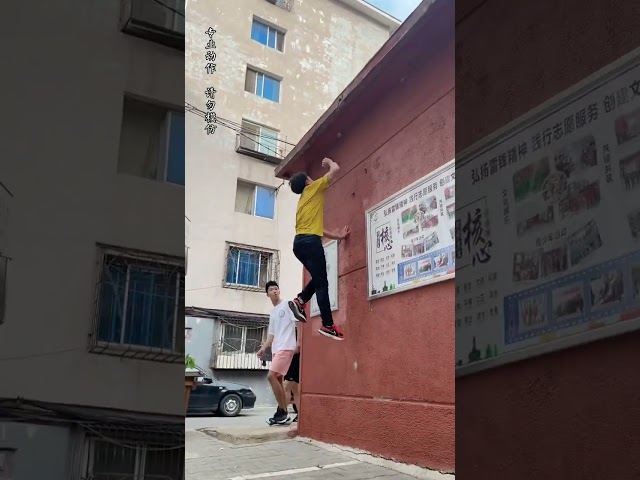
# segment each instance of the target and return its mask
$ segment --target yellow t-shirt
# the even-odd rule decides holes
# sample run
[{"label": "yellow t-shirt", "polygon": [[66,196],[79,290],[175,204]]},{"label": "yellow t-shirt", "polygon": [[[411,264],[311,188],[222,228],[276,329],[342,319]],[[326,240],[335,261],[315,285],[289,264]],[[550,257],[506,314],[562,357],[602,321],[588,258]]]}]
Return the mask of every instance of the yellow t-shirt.
[{"label": "yellow t-shirt", "polygon": [[325,193],[329,186],[329,177],[326,175],[321,178],[313,182],[304,188],[298,203],[296,215],[296,235],[309,234],[323,236],[323,214],[325,199]]}]

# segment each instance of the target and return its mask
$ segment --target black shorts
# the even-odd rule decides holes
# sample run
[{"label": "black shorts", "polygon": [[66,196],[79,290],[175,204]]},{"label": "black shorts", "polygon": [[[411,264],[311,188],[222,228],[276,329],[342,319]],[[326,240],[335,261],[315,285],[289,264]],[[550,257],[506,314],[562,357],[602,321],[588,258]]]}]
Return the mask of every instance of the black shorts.
[{"label": "black shorts", "polygon": [[288,371],[283,380],[299,383],[300,354],[296,353],[293,357]]}]

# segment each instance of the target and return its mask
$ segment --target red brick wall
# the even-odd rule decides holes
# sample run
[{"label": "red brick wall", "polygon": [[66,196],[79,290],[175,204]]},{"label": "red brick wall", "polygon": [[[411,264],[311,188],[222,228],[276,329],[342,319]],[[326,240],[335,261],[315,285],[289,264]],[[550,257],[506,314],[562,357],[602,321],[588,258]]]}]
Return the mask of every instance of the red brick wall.
[{"label": "red brick wall", "polygon": [[432,25],[419,27],[411,42],[367,91],[365,96],[345,107],[348,111],[304,157],[315,165],[307,170],[314,179],[324,173],[318,164],[324,156],[332,156],[342,167],[328,191],[325,210],[325,228],[336,228],[349,224],[352,234],[339,248],[339,308],[334,318],[343,328],[346,341],[336,342],[318,335],[319,317],[303,329],[302,394],[299,434],[323,441],[360,448],[386,457],[435,469],[454,471],[454,282],[448,281],[393,295],[370,302],[367,298],[367,269],[364,211],[454,158],[454,61],[453,2],[440,2],[449,5],[439,9],[439,17]]},{"label": "red brick wall", "polygon": [[[456,453],[459,460],[456,470],[458,478],[490,478],[494,480],[636,478],[640,467],[640,456],[631,452],[640,451],[640,376],[631,365],[637,363],[640,334],[636,333],[510,365],[460,379],[456,383]],[[601,0],[580,0],[528,2],[459,0],[457,4],[456,47],[457,115],[456,152],[461,150],[640,45],[640,4]]]}]

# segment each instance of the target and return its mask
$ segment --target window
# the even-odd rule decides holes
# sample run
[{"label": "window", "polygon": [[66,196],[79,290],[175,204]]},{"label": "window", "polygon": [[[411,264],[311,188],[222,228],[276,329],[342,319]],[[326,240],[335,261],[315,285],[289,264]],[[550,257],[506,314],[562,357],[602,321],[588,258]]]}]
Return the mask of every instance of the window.
[{"label": "window", "polygon": [[232,324],[223,324],[222,341],[222,354],[240,353],[249,354],[254,354],[258,352],[267,334],[267,327],[262,326],[258,327],[245,327],[230,325]]},{"label": "window", "polygon": [[238,179],[235,206],[235,212],[258,216],[264,218],[273,219],[275,215],[275,189],[251,184]]},{"label": "window", "polygon": [[245,83],[245,89],[246,91],[267,99],[278,103],[280,99],[280,81],[263,73],[247,68]]},{"label": "window", "polygon": [[254,18],[252,25],[251,38],[259,43],[282,52],[284,48],[284,34],[283,32],[261,22],[255,19]]},{"label": "window", "polygon": [[184,186],[185,182],[185,121],[184,112],[175,111],[156,105],[125,97],[121,130],[118,166],[118,172],[122,173]]},{"label": "window", "polygon": [[86,478],[94,480],[112,480],[116,479],[129,480],[183,480],[184,464],[183,450],[177,448],[173,445],[152,445],[141,442],[132,435],[130,439],[125,438],[116,442],[97,440],[90,441]]},{"label": "window", "polygon": [[225,270],[225,287],[231,288],[255,290],[263,290],[267,281],[272,280],[277,281],[278,273],[278,262],[277,253],[273,251],[267,251],[251,247],[247,247],[232,245],[228,246]]},{"label": "window", "polygon": [[241,124],[243,133],[242,142],[243,147],[268,155],[276,157],[280,154],[278,146],[278,132],[263,126],[247,121],[243,119]]},{"label": "window", "polygon": [[95,332],[95,339],[100,346],[127,347],[144,351],[151,348],[173,353],[183,351],[178,331],[178,319],[184,318],[184,262],[180,259],[171,260],[160,257],[111,249],[103,249]]},{"label": "window", "polygon": [[266,0],[267,2],[286,10],[290,12],[291,11],[293,6],[294,0]]}]

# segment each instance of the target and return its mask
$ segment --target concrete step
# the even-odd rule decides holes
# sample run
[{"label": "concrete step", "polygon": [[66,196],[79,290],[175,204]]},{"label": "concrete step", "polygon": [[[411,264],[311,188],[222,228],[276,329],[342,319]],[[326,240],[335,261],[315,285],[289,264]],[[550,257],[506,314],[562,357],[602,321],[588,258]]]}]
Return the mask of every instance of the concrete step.
[{"label": "concrete step", "polygon": [[297,423],[286,426],[275,425],[271,426],[266,425],[263,427],[247,426],[236,426],[208,428],[199,429],[199,431],[219,440],[236,445],[244,445],[286,440],[297,436]]}]

